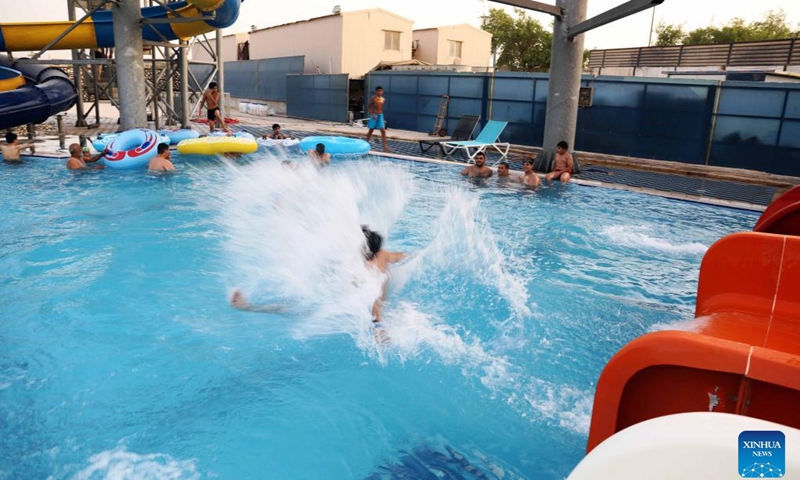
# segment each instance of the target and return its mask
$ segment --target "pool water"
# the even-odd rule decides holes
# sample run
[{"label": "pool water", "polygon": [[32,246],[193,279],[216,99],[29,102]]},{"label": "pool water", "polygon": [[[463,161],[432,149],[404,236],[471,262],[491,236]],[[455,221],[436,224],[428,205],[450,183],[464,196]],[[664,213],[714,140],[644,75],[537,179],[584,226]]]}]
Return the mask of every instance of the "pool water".
[{"label": "pool water", "polygon": [[[705,250],[722,235],[752,228],[758,214],[616,190],[557,184],[533,191],[491,180],[480,184],[460,178],[457,167],[380,159],[337,161],[322,172],[298,162],[291,169],[269,155],[231,162],[173,157],[180,173],[165,176],[121,171],[67,172],[61,161],[30,157],[24,166],[0,165],[0,299],[0,479],[33,478],[411,479],[432,478],[563,479],[584,455],[595,382],[606,361],[628,341],[652,329],[680,327],[693,313],[699,265]],[[368,310],[384,279],[363,266],[360,224],[366,224],[384,234],[386,248],[411,254],[393,269],[384,314],[386,341],[375,341]],[[281,305],[281,314],[244,312],[231,308],[227,297],[238,287],[253,303]]]}]

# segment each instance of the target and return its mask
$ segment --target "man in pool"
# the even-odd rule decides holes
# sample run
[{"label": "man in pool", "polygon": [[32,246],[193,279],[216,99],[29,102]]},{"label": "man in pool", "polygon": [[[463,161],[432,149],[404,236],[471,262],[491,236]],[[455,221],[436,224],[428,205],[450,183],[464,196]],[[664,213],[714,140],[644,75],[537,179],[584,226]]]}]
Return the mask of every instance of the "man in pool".
[{"label": "man in pool", "polygon": [[157,155],[150,160],[148,167],[148,172],[162,172],[175,171],[176,169],[170,159],[170,154],[169,145],[166,143],[160,143],[157,148]]},{"label": "man in pool", "polygon": [[524,185],[531,187],[538,187],[541,183],[539,176],[533,171],[532,162],[531,158],[526,158],[523,162],[523,175],[517,179]]},{"label": "man in pool", "polygon": [[108,152],[107,148],[100,153],[89,157],[88,159],[84,159],[84,158],[81,146],[77,143],[72,143],[69,147],[70,156],[66,163],[67,169],[72,170],[101,169],[105,167],[102,165],[94,165],[90,167],[86,164],[96,162]]},{"label": "man in pool", "polygon": [[385,122],[383,111],[385,103],[385,99],[383,96],[384,91],[382,87],[378,86],[375,91],[375,95],[369,101],[367,109],[370,118],[368,122],[368,132],[366,136],[366,141],[370,142],[374,129],[379,129],[381,133],[383,152],[391,152],[387,145]]},{"label": "man in pool", "polygon": [[469,166],[462,170],[461,175],[471,178],[490,178],[493,174],[492,169],[485,165],[486,160],[486,156],[484,152],[478,152],[475,156],[475,164]]},{"label": "man in pool", "polygon": [[[399,262],[405,258],[407,254],[400,252],[391,252],[381,249],[383,240],[380,234],[371,230],[366,226],[361,226],[365,241],[363,253],[366,265],[371,268],[377,269],[381,274],[388,274],[388,268],[390,264]],[[238,289],[233,292],[230,301],[231,305],[236,308],[247,311],[271,313],[280,313],[284,310],[282,304],[272,304],[259,306],[250,304]],[[386,296],[386,282],[383,283],[381,296],[373,302],[371,310],[373,322],[376,328],[380,327],[380,322],[382,318],[382,306]]]},{"label": "man in pool", "polygon": [[548,173],[545,178],[549,182],[554,179],[558,179],[563,183],[567,183],[570,181],[574,163],[571,155],[567,152],[568,148],[568,144],[564,141],[560,141],[557,145],[553,168],[552,172]]},{"label": "man in pool", "polygon": [[502,162],[498,164],[497,169],[498,179],[497,177],[498,182],[509,182],[512,178],[510,174],[510,170],[508,162]]},{"label": "man in pool", "polygon": [[18,140],[18,136],[12,132],[8,132],[5,136],[7,144],[0,146],[0,155],[2,153],[3,161],[10,162],[20,162],[20,150],[26,149],[30,149],[33,154],[35,145],[32,143],[19,144]]},{"label": "man in pool", "polygon": [[272,139],[279,140],[292,138],[281,132],[281,126],[277,123],[272,125],[272,133],[263,136],[262,138],[267,139]]},{"label": "man in pool", "polygon": [[325,145],[322,143],[318,143],[315,149],[309,149],[307,153],[312,159],[316,162],[317,166],[321,167],[329,165],[331,157],[329,153],[326,153],[325,149]]}]

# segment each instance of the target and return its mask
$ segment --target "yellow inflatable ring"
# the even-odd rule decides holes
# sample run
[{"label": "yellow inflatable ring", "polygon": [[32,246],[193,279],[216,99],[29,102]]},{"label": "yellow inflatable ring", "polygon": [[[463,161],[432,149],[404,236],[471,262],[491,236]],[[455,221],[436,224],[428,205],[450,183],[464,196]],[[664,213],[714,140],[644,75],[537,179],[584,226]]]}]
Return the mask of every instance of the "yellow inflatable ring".
[{"label": "yellow inflatable ring", "polygon": [[182,154],[191,154],[210,155],[230,153],[239,153],[243,154],[255,152],[258,148],[258,144],[254,139],[248,138],[220,136],[181,140],[177,146],[178,152]]}]

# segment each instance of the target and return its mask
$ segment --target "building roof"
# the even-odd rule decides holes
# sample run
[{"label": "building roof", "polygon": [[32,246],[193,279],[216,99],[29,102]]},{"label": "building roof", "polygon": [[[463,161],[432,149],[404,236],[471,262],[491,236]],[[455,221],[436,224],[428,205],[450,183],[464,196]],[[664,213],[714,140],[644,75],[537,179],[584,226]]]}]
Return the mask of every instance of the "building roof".
[{"label": "building roof", "polygon": [[427,28],[421,29],[414,29],[413,32],[417,32],[437,30],[446,29],[448,28],[467,27],[471,29],[479,31],[487,35],[491,36],[492,34],[482,29],[470,24],[462,23],[463,24],[447,25]]},{"label": "building roof", "polygon": [[413,24],[412,20],[406,18],[381,8],[375,8],[373,9],[367,9],[347,12],[341,11],[343,12],[297,21],[258,29],[250,32],[250,33],[254,33],[262,31],[304,23],[312,22],[339,16],[347,16],[372,12],[380,12]]},{"label": "building roof", "polygon": [[407,66],[411,65],[420,66],[429,66],[433,64],[422,61],[415,59],[409,59],[411,60],[395,61],[397,62],[382,61],[369,71],[375,71],[390,70],[396,66]]}]

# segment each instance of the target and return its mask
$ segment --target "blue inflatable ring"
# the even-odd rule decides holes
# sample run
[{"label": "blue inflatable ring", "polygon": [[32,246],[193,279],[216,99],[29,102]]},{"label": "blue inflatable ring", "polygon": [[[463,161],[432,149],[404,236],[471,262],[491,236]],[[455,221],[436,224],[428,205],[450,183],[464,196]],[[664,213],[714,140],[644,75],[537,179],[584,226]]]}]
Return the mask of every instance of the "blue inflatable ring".
[{"label": "blue inflatable ring", "polygon": [[177,145],[180,141],[188,139],[199,138],[200,134],[198,131],[191,129],[179,129],[175,130],[159,130],[158,133],[159,135],[168,137],[170,145]]},{"label": "blue inflatable ring", "polygon": [[158,134],[154,131],[146,129],[134,129],[123,132],[109,142],[106,147],[109,151],[104,158],[104,163],[108,168],[126,169],[146,167],[151,159],[157,154],[157,146],[162,140]]},{"label": "blue inflatable ring", "polygon": [[357,139],[345,137],[333,136],[311,136],[305,138],[300,141],[300,148],[304,151],[315,149],[317,144],[321,143],[325,145],[325,152],[331,154],[332,156],[341,154],[348,155],[366,155],[370,150],[370,144],[366,141],[362,139]]},{"label": "blue inflatable ring", "polygon": [[[98,152],[102,152],[111,141],[119,136],[119,133],[112,133],[110,134],[99,134],[96,139],[92,141],[92,145],[94,149]],[[158,132],[159,138],[158,143],[165,143],[170,144],[171,141],[169,137],[161,131]]]},{"label": "blue inflatable ring", "polygon": [[105,148],[109,142],[116,138],[119,134],[114,133],[110,134],[99,134],[96,139],[92,141],[92,145],[94,149],[98,152],[102,152]]}]

